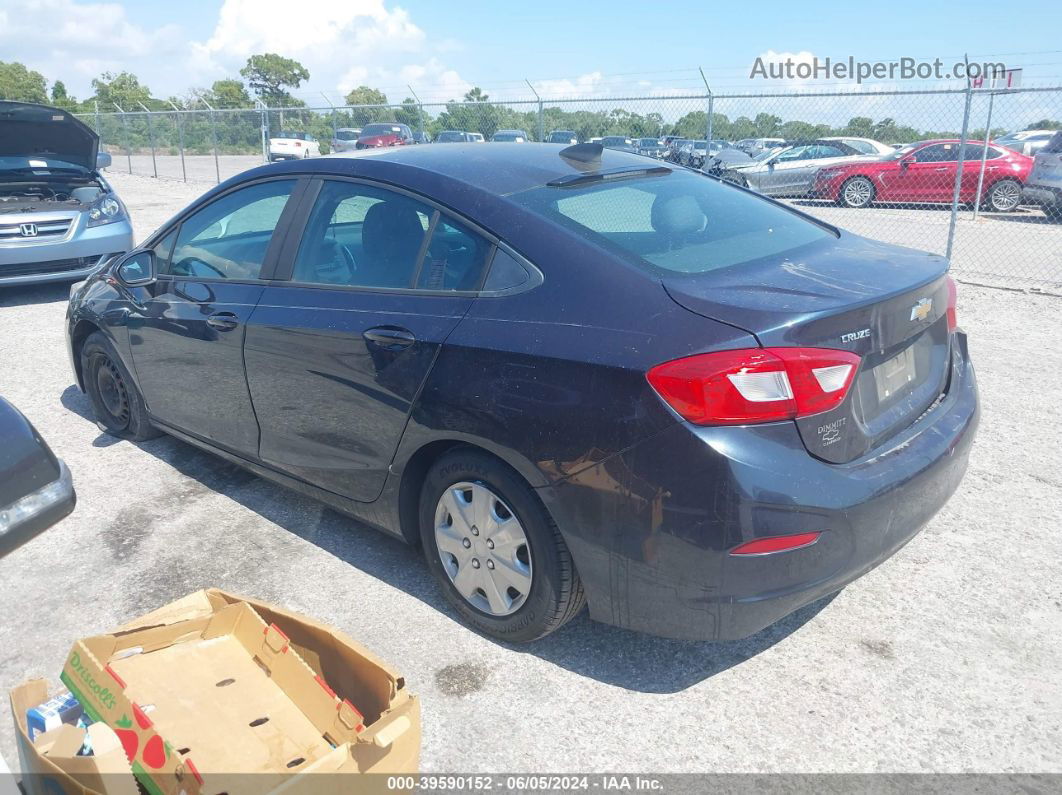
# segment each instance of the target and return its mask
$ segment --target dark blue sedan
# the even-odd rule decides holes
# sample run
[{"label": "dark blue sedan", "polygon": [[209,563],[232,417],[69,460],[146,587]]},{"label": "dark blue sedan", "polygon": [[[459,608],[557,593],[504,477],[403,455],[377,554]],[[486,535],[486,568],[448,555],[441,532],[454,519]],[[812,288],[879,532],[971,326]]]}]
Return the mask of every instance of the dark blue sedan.
[{"label": "dark blue sedan", "polygon": [[558,628],[588,604],[592,619],[664,636],[707,639],[744,637],[852,581],[903,546],[949,498],[963,476],[978,420],[977,389],[964,334],[956,328],[955,291],[944,258],[856,237],[761,196],[695,172],[594,144],[403,147],[266,166],[245,172],[204,195],[129,254],[116,259],[73,292],[67,334],[77,382],[90,396],[99,424],[116,436],[140,441],[163,430],[410,542],[421,545],[446,597],[469,624],[496,638],[527,642]]}]

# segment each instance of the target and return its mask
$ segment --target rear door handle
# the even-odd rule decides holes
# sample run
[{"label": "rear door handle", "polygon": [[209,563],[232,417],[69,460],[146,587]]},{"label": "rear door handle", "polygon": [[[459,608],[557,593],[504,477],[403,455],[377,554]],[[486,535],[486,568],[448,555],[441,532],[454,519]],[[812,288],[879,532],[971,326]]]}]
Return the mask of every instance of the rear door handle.
[{"label": "rear door handle", "polygon": [[239,319],[234,313],[228,312],[218,312],[208,316],[206,321],[209,326],[218,330],[225,331],[235,329],[239,324]]},{"label": "rear door handle", "polygon": [[940,167],[933,170],[940,172],[944,172],[949,170],[949,168],[947,167]]},{"label": "rear door handle", "polygon": [[416,342],[415,334],[405,329],[396,327],[381,326],[368,329],[363,332],[363,338],[367,341],[388,350],[395,351],[405,349]]}]

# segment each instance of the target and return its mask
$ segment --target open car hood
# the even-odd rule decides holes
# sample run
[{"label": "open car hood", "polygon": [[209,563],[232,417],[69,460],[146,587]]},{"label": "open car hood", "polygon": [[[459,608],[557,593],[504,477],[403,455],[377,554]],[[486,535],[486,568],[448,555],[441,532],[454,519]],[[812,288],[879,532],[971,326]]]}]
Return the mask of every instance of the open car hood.
[{"label": "open car hood", "polygon": [[0,100],[0,156],[35,158],[44,157],[60,160],[84,167],[89,172],[95,172],[100,138],[92,129],[66,111],[56,108],[33,104]]}]

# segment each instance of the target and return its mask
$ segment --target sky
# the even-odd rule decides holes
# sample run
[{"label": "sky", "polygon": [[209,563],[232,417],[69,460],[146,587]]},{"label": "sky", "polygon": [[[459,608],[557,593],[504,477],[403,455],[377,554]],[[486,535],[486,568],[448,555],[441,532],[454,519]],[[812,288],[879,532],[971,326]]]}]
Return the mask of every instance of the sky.
[{"label": "sky", "polygon": [[475,84],[497,99],[525,99],[533,96],[528,80],[543,97],[703,94],[702,68],[714,92],[768,91],[786,87],[832,89],[842,86],[836,81],[752,81],[748,75],[757,56],[877,60],[941,58],[947,66],[967,52],[973,60],[995,60],[1023,68],[1024,85],[1062,85],[1062,45],[1056,32],[1062,19],[1056,0],[1029,0],[1008,9],[995,2],[919,3],[755,4],[755,12],[743,3],[575,1],[483,2],[476,0],[195,0],[0,0],[0,61],[20,60],[52,81],[60,78],[75,97],[91,96],[90,80],[104,71],[132,70],[155,96],[184,95],[219,78],[235,76],[250,54],[271,51],[295,58],[308,67],[311,79],[293,93],[311,105],[337,101],[354,86],[364,83],[383,90],[395,103],[414,92],[425,103],[457,98]]}]

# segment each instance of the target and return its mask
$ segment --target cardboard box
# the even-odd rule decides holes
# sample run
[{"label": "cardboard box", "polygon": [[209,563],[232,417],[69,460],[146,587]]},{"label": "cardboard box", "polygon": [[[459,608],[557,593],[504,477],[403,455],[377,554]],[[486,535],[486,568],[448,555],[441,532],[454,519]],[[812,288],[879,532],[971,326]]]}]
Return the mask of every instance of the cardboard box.
[{"label": "cardboard box", "polygon": [[349,791],[353,785],[347,775],[317,775],[360,773],[416,773],[419,761],[420,729],[419,701],[406,690],[404,680],[358,643],[323,624],[258,601],[212,589],[198,592],[127,624],[114,633],[76,641],[60,677],[90,716],[115,730],[138,780],[150,794],[229,793]]},{"label": "cardboard box", "polygon": [[68,795],[92,795],[99,792],[108,795],[139,795],[128,760],[114,731],[102,724],[94,724],[87,729],[94,748],[93,756],[77,756],[85,740],[86,730],[66,724],[37,736],[35,741],[30,739],[26,719],[27,710],[48,700],[47,683],[43,680],[35,680],[16,687],[10,694],[11,708],[14,716],[23,787],[29,795],[54,795],[59,792]]}]

